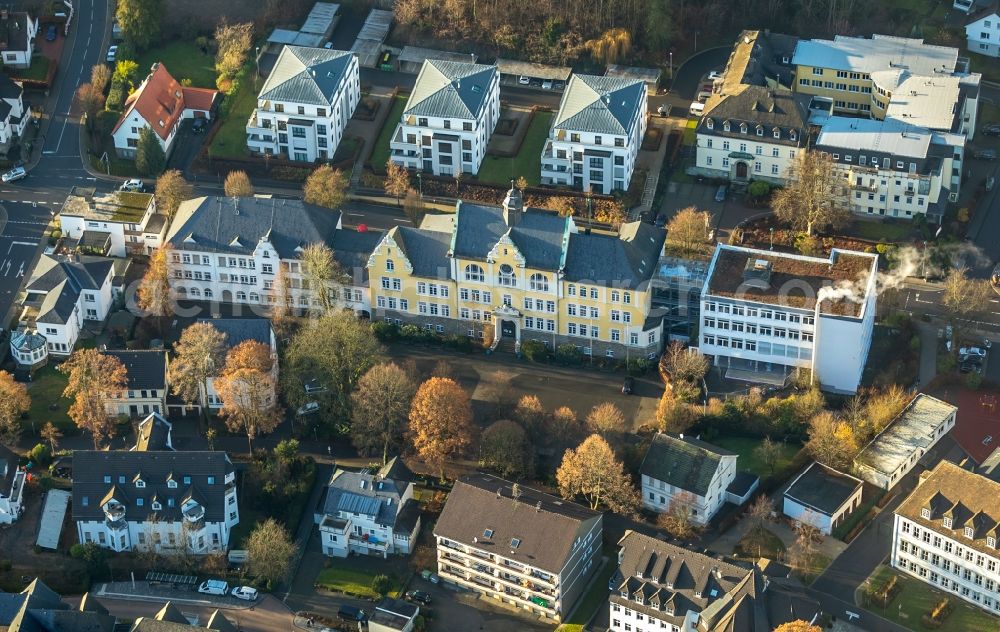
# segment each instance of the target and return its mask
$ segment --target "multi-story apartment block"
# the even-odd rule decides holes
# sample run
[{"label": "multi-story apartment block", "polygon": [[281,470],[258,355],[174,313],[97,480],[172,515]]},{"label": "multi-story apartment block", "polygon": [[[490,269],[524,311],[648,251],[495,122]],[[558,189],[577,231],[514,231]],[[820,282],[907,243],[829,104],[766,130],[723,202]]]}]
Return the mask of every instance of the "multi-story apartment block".
[{"label": "multi-story apartment block", "polygon": [[854,468],[859,477],[873,485],[889,491],[919,463],[920,459],[946,434],[955,426],[958,409],[954,405],[922,393],[914,397],[903,411],[865,447],[854,458]]},{"label": "multi-story apartment block", "polygon": [[217,90],[181,86],[170,74],[163,64],[157,63],[152,66],[149,74],[126,101],[125,110],[112,132],[116,154],[126,158],[135,158],[141,128],[150,128],[154,133],[154,137],[168,156],[172,151],[182,119],[211,118],[216,100],[219,94]]},{"label": "multi-story apartment block", "polygon": [[783,384],[788,375],[798,369],[809,369],[815,383],[827,390],[850,393],[857,391],[870,346],[875,316],[877,255],[834,249],[827,258],[780,253],[719,244],[716,248],[701,296],[700,350],[726,371],[727,376],[734,379]]},{"label": "multi-story apartment block", "polygon": [[756,566],[748,568],[733,565],[697,552],[628,530],[619,542],[617,569],[610,579],[609,619],[611,632],[768,632],[789,621],[798,620],[814,623],[822,615],[819,603],[804,594],[801,588],[777,578],[766,577]]},{"label": "multi-story apartment block", "polygon": [[738,455],[684,434],[677,436],[661,433],[654,436],[640,469],[642,501],[646,508],[659,513],[676,510],[675,501],[683,503],[682,507],[689,511],[692,522],[705,525],[727,500],[727,490],[735,478]]},{"label": "multi-story apartment block", "polygon": [[323,554],[333,557],[346,557],[351,553],[387,557],[394,554],[407,555],[412,552],[421,525],[419,504],[413,497],[414,486],[405,467],[395,458],[377,471],[366,470],[358,472],[337,469],[328,483],[322,508],[314,514],[314,520],[319,528]]},{"label": "multi-story apartment block", "polygon": [[566,185],[582,190],[600,194],[626,190],[629,186],[637,155],[645,133],[647,124],[647,90],[642,80],[616,77],[573,74],[564,92],[541,156],[541,182],[545,184]]},{"label": "multi-story apartment block", "polygon": [[389,231],[373,251],[368,267],[375,317],[396,323],[412,323],[437,332],[481,338],[494,349],[506,340],[514,351],[526,340],[538,340],[553,349],[562,344],[576,345],[584,355],[602,355],[615,358],[642,357],[660,352],[662,344],[662,318],[652,313],[649,281],[655,272],[665,238],[664,231],[642,222],[625,223],[617,234],[578,230],[572,218],[537,209],[524,209],[520,192],[512,188],[500,208],[459,201],[455,214],[426,221],[420,229],[397,227]]},{"label": "multi-story apartment block", "polygon": [[798,152],[804,151],[809,137],[807,97],[754,85],[743,85],[731,94],[712,95],[697,128],[696,166],[689,173],[715,178],[725,178],[737,184],[745,184],[751,180],[760,180],[784,185],[788,168],[794,161]]},{"label": "multi-story apartment block", "polygon": [[948,461],[941,461],[933,470],[922,473],[918,486],[895,511],[891,561],[893,567],[936,588],[996,615],[1000,614],[1000,553],[997,549],[997,542],[1000,537],[1000,483],[966,470]]},{"label": "multi-story apartment block", "polygon": [[246,124],[247,146],[251,152],[282,157],[294,161],[310,162],[332,158],[342,138],[347,122],[352,116],[360,100],[360,81],[358,59],[354,53],[329,49],[287,45],[282,50],[257,98],[257,107]]},{"label": "multi-story apartment block", "polygon": [[924,214],[932,222],[940,222],[948,202],[958,200],[964,159],[965,137],[959,134],[933,131],[912,125],[900,119],[875,120],[832,116],[822,128],[814,148],[831,156],[838,174],[844,178],[849,207],[858,214],[912,219],[916,215]]},{"label": "multi-story apartment block", "polygon": [[116,191],[98,195],[93,187],[73,187],[59,214],[60,227],[65,237],[77,240],[81,248],[91,250],[96,254],[125,258],[129,254],[150,254],[162,245],[167,223],[167,216],[156,213],[155,196],[150,193]]},{"label": "multi-story apartment block", "polygon": [[442,176],[477,173],[486,154],[486,149],[499,118],[500,111],[499,72],[496,66],[428,59],[424,61],[402,115],[390,141],[391,160],[405,167]]},{"label": "multi-story apartment block", "polygon": [[[245,341],[252,341],[264,345],[270,349],[272,362],[271,373],[276,389],[279,376],[278,352],[275,333],[271,326],[270,321],[264,318],[215,318],[198,320],[210,324],[225,336],[225,346],[227,352]],[[206,378],[205,393],[205,402],[209,409],[220,409],[223,405],[223,401],[215,387],[215,381],[220,375],[214,375]],[[277,401],[277,392],[270,395],[266,404],[272,407]],[[220,374],[223,367],[218,367]]]},{"label": "multi-story apartment block", "polygon": [[838,36],[833,40],[799,40],[791,62],[795,67],[795,90],[800,93],[831,100],[835,113],[868,116],[877,120],[893,118],[933,130],[958,133],[973,137],[981,75],[967,73],[968,60],[960,59],[956,48],[930,45],[921,40],[876,34],[869,38]]},{"label": "multi-story apartment block", "polygon": [[83,256],[75,255],[67,256],[47,255],[43,254],[32,271],[26,284],[18,328],[27,331],[34,330],[45,339],[45,353],[64,358],[71,354],[82,329],[89,324],[96,325],[106,318],[113,301],[112,286],[115,270],[114,260],[104,257]]},{"label": "multi-story apartment block", "polygon": [[[988,5],[970,13],[965,28],[968,50],[983,55],[991,57],[1000,57],[1000,13],[995,3],[991,2]],[[956,0],[956,4],[963,0]],[[970,2],[973,0],[964,0]]]},{"label": "multi-story apartment block", "polygon": [[325,288],[342,306],[364,314],[370,309],[365,263],[382,234],[375,231],[362,232],[341,229],[341,213],[294,200],[282,200],[260,197],[229,198],[217,197],[203,197],[182,202],[164,239],[171,247],[171,286],[180,297],[190,299],[268,305],[275,304],[282,287],[275,288],[279,266],[284,270],[286,281],[284,289],[285,299],[291,307],[307,308],[319,305],[319,297],[303,277],[299,256],[305,246],[315,243],[328,244],[348,278],[341,286]]},{"label": "multi-story apartment block", "polygon": [[[170,424],[155,412],[140,424],[140,437],[147,437],[131,450],[76,450],[73,457],[73,490],[72,511],[80,543],[90,543],[119,552],[153,550],[164,554],[177,553],[205,554],[226,551],[231,530],[239,521],[235,469],[225,451],[173,451],[170,439]],[[146,428],[152,424],[165,430]]]},{"label": "multi-story apartment block", "polygon": [[167,368],[168,364],[167,353],[161,350],[107,350],[103,354],[116,358],[125,367],[127,374],[127,389],[116,399],[107,403],[108,414],[146,418],[152,413],[164,414],[167,409],[166,404],[168,386],[167,379]]},{"label": "multi-story apartment block", "polygon": [[600,565],[603,514],[568,501],[487,474],[475,474],[460,479],[455,485],[435,526],[438,572],[441,579],[538,616],[557,621],[571,611]]}]

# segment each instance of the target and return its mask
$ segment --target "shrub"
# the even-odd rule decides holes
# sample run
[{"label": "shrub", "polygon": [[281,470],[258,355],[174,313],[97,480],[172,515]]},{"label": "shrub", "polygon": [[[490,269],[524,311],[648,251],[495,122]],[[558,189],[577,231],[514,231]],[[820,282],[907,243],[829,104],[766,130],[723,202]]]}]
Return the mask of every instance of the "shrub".
[{"label": "shrub", "polygon": [[405,324],[400,329],[400,334],[403,339],[414,340],[420,339],[423,335],[423,331],[419,326],[411,324]]},{"label": "shrub", "polygon": [[965,383],[968,388],[972,390],[978,390],[981,386],[983,381],[982,374],[975,372],[971,372],[966,375],[965,379]]},{"label": "shrub", "polygon": [[574,345],[570,343],[558,345],[556,352],[556,357],[563,365],[575,365],[580,363],[582,354],[580,350]]},{"label": "shrub", "polygon": [[113,78],[110,87],[108,95],[106,100],[105,109],[109,111],[121,111],[124,106],[124,102],[127,95],[127,86],[123,80]]},{"label": "shrub", "polygon": [[636,376],[640,376],[644,374],[649,370],[650,362],[645,358],[632,358],[627,361],[627,370],[630,375]]},{"label": "shrub", "polygon": [[386,574],[377,574],[372,580],[371,587],[374,592],[380,596],[385,596],[392,590],[392,581]]},{"label": "shrub", "polygon": [[387,343],[397,340],[400,336],[400,329],[396,325],[382,321],[377,321],[372,326],[373,333],[379,341]]},{"label": "shrub", "polygon": [[762,198],[769,194],[771,190],[769,183],[762,181],[753,181],[748,186],[747,191],[750,197],[756,199]]},{"label": "shrub", "polygon": [[937,359],[937,372],[940,374],[947,374],[953,372],[956,366],[956,359],[954,355],[948,352],[947,354],[939,355]]},{"label": "shrub", "polygon": [[49,447],[44,444],[39,443],[31,449],[31,451],[27,454],[29,459],[38,466],[42,466],[47,465],[50,461],[51,456]]},{"label": "shrub", "polygon": [[544,362],[547,356],[547,351],[544,344],[542,342],[535,340],[528,340],[522,344],[521,351],[524,357],[533,362]]}]

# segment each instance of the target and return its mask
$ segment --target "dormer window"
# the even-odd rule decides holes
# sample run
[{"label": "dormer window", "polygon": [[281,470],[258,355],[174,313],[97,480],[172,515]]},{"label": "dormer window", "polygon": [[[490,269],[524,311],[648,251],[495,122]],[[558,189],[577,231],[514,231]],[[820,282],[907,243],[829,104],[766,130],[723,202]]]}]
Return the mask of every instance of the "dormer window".
[{"label": "dormer window", "polygon": [[723,124],[723,128],[725,132],[729,132],[731,128],[730,123],[727,121],[726,120]]},{"label": "dormer window", "polygon": [[773,136],[775,139],[779,139],[781,135],[780,133],[780,129],[778,128],[774,128],[773,131]]},{"label": "dormer window", "polygon": [[156,511],[160,511],[162,508],[162,504],[157,501],[152,501],[151,506],[152,510]]},{"label": "dormer window", "polygon": [[636,603],[643,604],[643,597],[641,593],[636,593],[634,599]]},{"label": "dormer window", "polygon": [[173,489],[177,488],[177,483],[175,480],[171,479],[167,481],[167,487]]},{"label": "dormer window", "polygon": [[748,129],[747,125],[745,123],[741,123],[740,127],[740,131],[741,133],[746,134]]},{"label": "dormer window", "polygon": [[763,128],[762,126],[758,126],[756,129],[756,135],[760,137],[763,136]]},{"label": "dormer window", "polygon": [[948,529],[952,528],[952,518],[950,517],[944,517],[943,522],[943,526]]},{"label": "dormer window", "polygon": [[145,482],[141,479],[139,479],[135,481],[135,486],[138,488],[145,488]]},{"label": "dormer window", "polygon": [[790,140],[794,141],[797,139],[797,135],[795,131],[794,130],[789,133]]},{"label": "dormer window", "polygon": [[706,121],[706,125],[707,129],[714,129],[714,121],[710,118]]},{"label": "dormer window", "polygon": [[695,598],[699,598],[698,599],[702,598],[702,593],[700,590],[695,592]]},{"label": "dormer window", "polygon": [[969,526],[968,526],[964,528],[964,533],[967,538],[974,538],[974,531],[973,527]]},{"label": "dormer window", "polygon": [[672,604],[666,604],[664,608],[665,613],[670,616],[674,615],[674,608]]},{"label": "dormer window", "polygon": [[925,519],[930,519],[930,509],[928,508],[922,508],[921,511],[921,517]]},{"label": "dormer window", "polygon": [[628,598],[628,594],[627,590],[622,590],[621,593],[620,592],[622,598]]},{"label": "dormer window", "polygon": [[987,545],[988,547],[996,549],[996,538],[992,536],[988,536],[986,539]]}]

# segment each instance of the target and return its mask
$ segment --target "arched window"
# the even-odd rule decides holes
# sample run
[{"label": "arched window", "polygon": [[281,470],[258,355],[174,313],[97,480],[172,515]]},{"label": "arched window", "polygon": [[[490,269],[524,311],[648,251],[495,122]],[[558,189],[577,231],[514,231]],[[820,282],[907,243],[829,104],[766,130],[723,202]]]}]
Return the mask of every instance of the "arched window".
[{"label": "arched window", "polygon": [[179,286],[175,287],[175,289],[178,294],[185,295],[187,294],[187,288],[183,286]]},{"label": "arched window", "polygon": [[198,288],[194,287],[190,289],[190,296],[195,297],[199,297],[201,296],[201,292]]},{"label": "arched window", "polygon": [[243,301],[245,302],[247,300],[247,296],[246,292],[242,291],[237,291],[236,296],[236,300],[239,301]]},{"label": "arched window", "polygon": [[789,132],[790,140],[795,141],[797,136],[796,132],[793,130]]},{"label": "arched window", "polygon": [[476,264],[468,264],[465,268],[465,280],[469,281],[482,282],[484,281],[485,277],[484,271],[482,267]]},{"label": "arched window", "polygon": [[547,277],[545,275],[538,273],[533,273],[530,278],[530,289],[545,292],[549,292],[549,286]]},{"label": "arched window", "polygon": [[204,298],[212,298],[213,296],[213,292],[210,288],[206,288],[203,293]]},{"label": "arched window", "polygon": [[508,264],[502,264],[499,269],[498,282],[501,286],[516,287],[516,279],[513,268]]}]

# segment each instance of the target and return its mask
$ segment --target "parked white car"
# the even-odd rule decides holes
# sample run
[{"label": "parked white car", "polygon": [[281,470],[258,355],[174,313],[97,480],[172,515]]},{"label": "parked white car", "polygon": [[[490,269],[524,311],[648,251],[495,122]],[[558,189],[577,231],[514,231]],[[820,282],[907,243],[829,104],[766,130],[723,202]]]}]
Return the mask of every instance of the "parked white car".
[{"label": "parked white car", "polygon": [[19,166],[12,169],[6,172],[0,177],[4,183],[7,183],[22,179],[22,178],[26,177],[27,173],[25,169]]},{"label": "parked white car", "polygon": [[227,582],[220,580],[206,580],[199,585],[198,590],[199,593],[216,595],[226,595],[229,591],[229,587]]},{"label": "parked white car", "polygon": [[986,350],[978,347],[963,347],[959,349],[959,354],[960,358],[969,357],[976,357],[985,358],[987,354]]},{"label": "parked white car", "polygon": [[144,184],[140,179],[135,178],[126,180],[121,186],[120,191],[137,192],[142,192],[144,189]]},{"label": "parked white car", "polygon": [[252,587],[246,586],[240,586],[232,589],[231,595],[236,598],[248,601],[256,601],[258,597],[258,590]]}]

